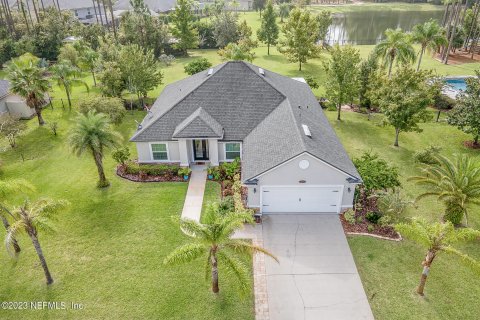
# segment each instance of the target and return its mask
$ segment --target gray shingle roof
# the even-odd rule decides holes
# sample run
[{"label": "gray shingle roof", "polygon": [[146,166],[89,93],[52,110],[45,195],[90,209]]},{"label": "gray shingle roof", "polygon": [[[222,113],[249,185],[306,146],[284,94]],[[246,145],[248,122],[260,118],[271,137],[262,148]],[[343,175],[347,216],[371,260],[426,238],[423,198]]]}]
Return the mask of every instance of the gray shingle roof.
[{"label": "gray shingle roof", "polygon": [[[259,68],[249,63],[232,61],[214,67],[213,74],[208,76],[208,71],[204,71],[166,87],[151,109],[153,116],[144,118],[141,129],[131,138],[133,142],[171,140],[176,131],[182,132],[182,137],[195,137],[175,129],[188,119],[202,119],[192,114],[201,112],[199,108],[213,118],[224,131],[223,141],[243,141],[242,179],[246,180],[251,179],[299,154],[306,152],[355,178],[361,178],[324,114],[319,104],[308,85],[299,81],[265,70],[263,76],[259,72]],[[188,134],[195,134],[196,129],[202,134],[209,130],[216,131],[208,121],[202,120],[205,125],[198,121],[192,121],[192,126],[188,128]],[[311,132],[311,137],[304,135],[302,124],[307,125]]]},{"label": "gray shingle roof", "polygon": [[[170,10],[176,6],[176,0],[144,0],[145,5],[151,10],[155,12],[165,12]],[[114,5],[114,9],[117,10],[131,10],[132,6],[130,4],[130,0],[118,0]]]},{"label": "gray shingle roof", "polygon": [[202,108],[200,107],[188,117],[177,126],[173,134],[173,138],[223,138],[223,129],[221,125],[209,114]]},{"label": "gray shingle roof", "polygon": [[0,98],[2,98],[8,95],[9,93],[10,84],[9,81],[5,80],[0,80]]}]

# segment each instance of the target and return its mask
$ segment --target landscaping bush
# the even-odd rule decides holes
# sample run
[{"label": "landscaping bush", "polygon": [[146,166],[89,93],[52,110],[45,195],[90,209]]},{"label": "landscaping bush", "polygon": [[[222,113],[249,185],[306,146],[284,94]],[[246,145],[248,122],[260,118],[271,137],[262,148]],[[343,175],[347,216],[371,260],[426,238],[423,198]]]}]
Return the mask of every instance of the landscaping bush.
[{"label": "landscaping bush", "polygon": [[434,99],[434,106],[436,109],[443,110],[449,110],[454,108],[456,104],[456,101],[448,96],[444,94],[438,94],[440,95],[436,95]]},{"label": "landscaping bush", "polygon": [[81,100],[79,104],[79,111],[84,114],[86,114],[90,111],[93,110],[98,113],[103,113],[107,115],[112,123],[116,124],[120,124],[126,114],[126,111],[120,98],[106,97],[102,97],[99,96],[95,97],[88,97]]},{"label": "landscaping bush", "polygon": [[172,55],[162,54],[159,58],[160,62],[162,62],[165,66],[169,66],[173,64],[175,62],[176,58]]},{"label": "landscaping bush", "polygon": [[221,164],[221,166],[223,169],[225,173],[225,177],[230,180],[233,180],[235,175],[240,173],[240,158],[239,160],[238,158],[231,162],[225,162]]},{"label": "landscaping bush", "polygon": [[428,164],[434,164],[438,163],[435,156],[439,154],[442,149],[441,147],[433,145],[430,145],[430,146],[424,149],[425,150],[418,151],[414,154],[414,158],[415,162],[419,163]]},{"label": "landscaping bush", "polygon": [[190,176],[192,170],[188,167],[183,167],[179,169],[177,173],[178,175],[179,176],[183,178],[185,176]]},{"label": "landscaping bush", "polygon": [[186,65],[185,64],[184,70],[188,75],[192,75],[198,73],[207,69],[211,67],[213,65],[205,58],[201,58],[194,60]]},{"label": "landscaping bush", "polygon": [[149,176],[163,176],[170,177],[177,176],[180,168],[179,165],[173,164],[142,164],[142,165],[132,162],[128,162],[130,163],[126,163],[125,173],[130,174],[144,176],[142,175]]},{"label": "landscaping bush", "polygon": [[373,196],[377,198],[377,205],[379,210],[381,214],[381,219],[377,222],[382,225],[388,225],[401,222],[404,218],[403,214],[408,206],[413,205],[413,201],[404,198],[398,189],[386,192],[382,191],[378,192]]},{"label": "landscaping bush", "polygon": [[354,225],[356,222],[355,215],[355,211],[353,209],[349,209],[344,213],[344,217],[346,221],[352,225]]},{"label": "landscaping bush", "polygon": [[129,160],[130,156],[130,152],[128,147],[123,147],[125,148],[120,148],[116,150],[112,153],[112,157],[118,164],[125,165],[125,163]]},{"label": "landscaping bush", "polygon": [[225,196],[219,203],[219,211],[224,214],[235,211],[234,200],[232,196]]},{"label": "landscaping bush", "polygon": [[367,213],[365,217],[367,220],[368,221],[376,225],[382,216],[379,212],[371,211]]}]

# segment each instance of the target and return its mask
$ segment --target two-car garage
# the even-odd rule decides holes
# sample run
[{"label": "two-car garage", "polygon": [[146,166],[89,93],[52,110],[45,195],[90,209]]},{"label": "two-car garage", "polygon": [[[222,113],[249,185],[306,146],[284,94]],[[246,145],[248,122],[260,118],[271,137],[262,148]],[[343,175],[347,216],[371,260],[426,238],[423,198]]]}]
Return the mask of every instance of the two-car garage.
[{"label": "two-car garage", "polygon": [[261,191],[261,197],[260,201],[262,212],[270,214],[275,213],[339,213],[340,211],[343,192],[343,186],[297,186],[262,186]]}]

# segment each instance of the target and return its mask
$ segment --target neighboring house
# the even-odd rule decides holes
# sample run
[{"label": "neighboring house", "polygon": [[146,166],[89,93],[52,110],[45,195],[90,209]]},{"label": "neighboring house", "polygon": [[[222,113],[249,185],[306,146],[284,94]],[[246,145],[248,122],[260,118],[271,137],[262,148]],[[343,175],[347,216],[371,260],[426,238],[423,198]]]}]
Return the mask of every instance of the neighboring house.
[{"label": "neighboring house", "polygon": [[208,163],[213,166],[240,158],[242,181],[248,188],[248,207],[258,207],[262,213],[288,212],[309,212],[338,213],[352,206],[356,183],[361,183],[361,178],[329,123],[310,88],[306,83],[265,70],[245,62],[227,62],[166,86],[130,141],[136,143],[139,163],[154,163],[171,162],[186,166],[196,163]]},{"label": "neighboring house", "polygon": [[[105,11],[101,2],[99,7],[99,1],[85,0],[34,0],[37,6],[37,10],[41,10],[45,8],[53,7],[57,9],[60,8],[60,10],[67,10],[71,11],[73,15],[83,23],[88,24],[96,23],[98,18],[100,22],[100,14],[104,22],[111,21],[110,13],[107,6],[107,19],[105,16]],[[33,0],[23,0],[24,5],[26,10],[30,10],[31,14],[34,14]],[[12,8],[19,9],[19,2],[14,0]]]},{"label": "neighboring house", "polygon": [[16,115],[23,119],[28,119],[32,118],[35,114],[31,108],[27,106],[24,99],[16,95],[10,94],[9,90],[10,86],[9,82],[6,80],[0,80],[0,114],[7,113],[7,112],[12,115]]},{"label": "neighboring house", "polygon": [[[235,11],[236,10],[241,11],[245,11],[252,10],[253,6],[253,0],[237,0],[235,1],[231,0],[228,0],[224,1],[226,9],[229,10]],[[201,0],[199,1],[203,7],[206,5],[213,5],[215,2],[215,0]]]},{"label": "neighboring house", "polygon": [[[168,12],[174,9],[176,5],[176,0],[144,0],[145,5],[153,12],[157,13],[161,13]],[[128,11],[133,9],[130,3],[130,0],[118,0],[113,6],[115,11]]]}]

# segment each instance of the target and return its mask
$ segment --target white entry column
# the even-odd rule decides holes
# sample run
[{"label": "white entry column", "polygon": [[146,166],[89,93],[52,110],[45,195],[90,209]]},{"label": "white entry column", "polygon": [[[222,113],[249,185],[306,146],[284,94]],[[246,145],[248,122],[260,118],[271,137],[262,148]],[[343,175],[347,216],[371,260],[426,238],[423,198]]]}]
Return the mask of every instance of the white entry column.
[{"label": "white entry column", "polygon": [[208,139],[209,156],[210,164],[213,166],[218,166],[219,164],[218,144],[218,139]]},{"label": "white entry column", "polygon": [[179,148],[180,162],[180,166],[189,166],[189,160],[188,153],[187,140],[185,139],[179,139]]}]

